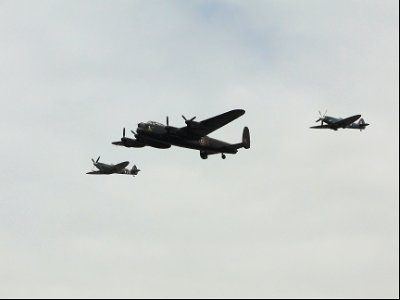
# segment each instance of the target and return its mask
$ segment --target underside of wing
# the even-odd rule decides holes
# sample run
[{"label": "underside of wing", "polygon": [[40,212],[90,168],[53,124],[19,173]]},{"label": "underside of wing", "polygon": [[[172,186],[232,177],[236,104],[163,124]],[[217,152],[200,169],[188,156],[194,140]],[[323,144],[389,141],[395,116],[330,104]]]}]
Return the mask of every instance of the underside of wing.
[{"label": "underside of wing", "polygon": [[151,141],[147,141],[146,143],[150,146],[155,148],[162,149],[167,149],[171,147],[171,144],[169,144],[161,142]]},{"label": "underside of wing", "polygon": [[198,138],[205,136],[218,129],[224,126],[243,115],[245,111],[241,109],[236,109],[208,119],[204,120],[200,122],[193,122],[192,125],[179,129],[180,132],[187,137]]},{"label": "underside of wing", "polygon": [[103,172],[99,171],[90,171],[92,172],[88,172],[85,174],[96,175],[100,175],[105,174]]},{"label": "underside of wing", "polygon": [[332,126],[330,125],[318,125],[320,126],[315,126],[309,127],[312,129],[332,129]]},{"label": "underside of wing", "polygon": [[140,148],[145,146],[146,145],[142,143],[137,140],[128,138],[122,138],[121,141],[112,142],[112,144],[119,146],[129,147]]}]

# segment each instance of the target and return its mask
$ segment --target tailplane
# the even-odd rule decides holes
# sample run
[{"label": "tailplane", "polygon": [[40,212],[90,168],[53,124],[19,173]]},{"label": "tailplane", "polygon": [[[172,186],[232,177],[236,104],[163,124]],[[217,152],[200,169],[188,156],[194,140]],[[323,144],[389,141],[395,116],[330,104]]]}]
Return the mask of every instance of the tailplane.
[{"label": "tailplane", "polygon": [[140,170],[141,169],[138,169],[136,165],[134,165],[131,171],[132,176],[133,175],[137,175]]},{"label": "tailplane", "polygon": [[229,153],[233,154],[237,153],[237,150],[241,148],[249,149],[250,147],[250,135],[248,127],[243,128],[242,141],[241,143],[234,144],[228,145],[230,146],[225,147],[225,153]]},{"label": "tailplane", "polygon": [[371,124],[366,123],[363,118],[361,118],[358,123],[360,130],[361,131],[365,129],[366,127],[370,125]]}]

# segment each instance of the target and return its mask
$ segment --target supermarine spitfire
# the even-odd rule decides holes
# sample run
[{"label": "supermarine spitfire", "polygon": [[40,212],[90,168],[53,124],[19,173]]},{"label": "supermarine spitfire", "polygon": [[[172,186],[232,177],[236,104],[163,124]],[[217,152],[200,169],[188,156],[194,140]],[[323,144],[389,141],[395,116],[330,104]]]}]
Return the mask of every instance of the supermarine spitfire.
[{"label": "supermarine spitfire", "polygon": [[131,131],[134,135],[135,139],[125,137],[125,127],[123,130],[123,136],[120,141],[111,143],[120,146],[138,148],[148,146],[163,149],[171,148],[171,145],[192,149],[199,150],[202,159],[207,159],[208,155],[217,154],[221,154],[222,159],[226,158],[225,154],[236,154],[240,148],[250,149],[250,137],[249,128],[244,127],[241,143],[231,144],[208,137],[207,135],[231,122],[243,115],[245,111],[241,109],[236,109],[208,119],[198,122],[194,121],[196,117],[189,119],[182,116],[186,123],[185,127],[178,128],[169,125],[169,117],[166,118],[166,125],[151,121],[144,123],[139,123],[136,132]]},{"label": "supermarine spitfire", "polygon": [[100,156],[99,156],[96,161],[92,158],[93,165],[99,170],[95,171],[88,172],[85,174],[96,175],[105,175],[116,174],[133,175],[133,176],[137,175],[140,170],[138,170],[135,164],[132,169],[129,169],[125,168],[129,165],[129,161],[122,162],[116,165],[110,165],[102,163],[99,162]]},{"label": "supermarine spitfire", "polygon": [[[319,110],[320,118],[315,122],[317,122],[321,121],[321,125],[317,126],[310,127],[310,128],[315,129],[331,129],[336,131],[340,128],[347,129],[358,129],[361,131],[365,129],[366,127],[370,125],[371,124],[365,123],[365,122],[363,118],[361,118],[361,115],[356,115],[346,118],[336,118],[328,116],[326,116],[327,110],[323,116]],[[355,122],[360,118],[359,122]],[[326,123],[326,125],[323,124]]]}]

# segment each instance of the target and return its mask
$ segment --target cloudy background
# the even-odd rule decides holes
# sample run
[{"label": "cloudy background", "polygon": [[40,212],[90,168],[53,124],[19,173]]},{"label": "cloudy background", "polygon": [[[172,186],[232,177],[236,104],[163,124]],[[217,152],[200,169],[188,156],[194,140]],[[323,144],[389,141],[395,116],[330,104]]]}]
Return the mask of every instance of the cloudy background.
[{"label": "cloudy background", "polygon": [[[133,298],[172,297],[302,297],[399,297],[399,55],[399,5],[397,1],[89,1],[0,1],[0,135],[1,139],[0,206],[0,297],[128,297]],[[121,137],[123,126],[134,130],[140,121],[153,120],[163,122],[168,114],[172,125],[184,126],[181,114],[201,120],[235,108],[245,108],[246,115],[211,135],[232,142],[239,142],[244,125],[250,127],[252,147],[224,160],[216,155],[202,161],[198,152],[176,148],[168,150],[119,148],[110,144]],[[366,131],[313,131],[308,129],[326,108],[330,115],[344,117],[360,113],[371,125]],[[143,171],[134,179],[129,176],[89,176],[84,174],[92,168],[90,158],[99,156],[103,162],[114,163],[129,159]]]}]

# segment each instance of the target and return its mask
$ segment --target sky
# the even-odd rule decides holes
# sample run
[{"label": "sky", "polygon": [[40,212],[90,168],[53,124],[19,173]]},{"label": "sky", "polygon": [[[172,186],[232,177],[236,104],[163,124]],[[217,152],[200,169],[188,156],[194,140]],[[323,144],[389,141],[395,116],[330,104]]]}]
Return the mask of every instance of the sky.
[{"label": "sky", "polygon": [[[0,134],[1,138],[0,209],[0,298],[384,298],[399,298],[399,1],[339,1],[178,0],[122,1],[92,0],[4,1],[0,2]],[[139,122],[152,120],[164,123],[167,115],[172,126],[185,126],[181,114],[201,120],[237,108],[245,109],[247,114],[209,136],[233,143],[240,142],[244,125],[250,127],[251,147],[223,160],[218,154],[202,161],[197,151],[173,147],[169,150],[122,148],[110,144],[121,137],[123,127],[135,130]],[[342,118],[360,113],[370,125],[363,133],[356,130],[324,131],[311,130],[320,111]],[[91,176],[84,174],[92,169],[90,158],[99,157],[107,164],[128,160],[142,170],[138,176]]]}]

